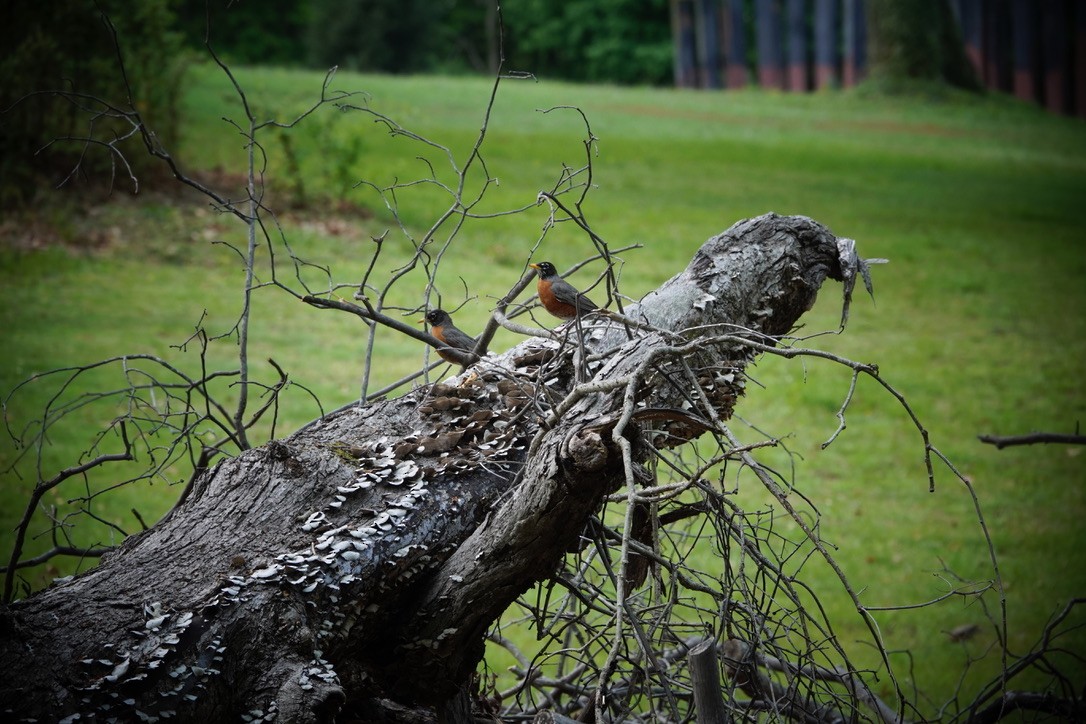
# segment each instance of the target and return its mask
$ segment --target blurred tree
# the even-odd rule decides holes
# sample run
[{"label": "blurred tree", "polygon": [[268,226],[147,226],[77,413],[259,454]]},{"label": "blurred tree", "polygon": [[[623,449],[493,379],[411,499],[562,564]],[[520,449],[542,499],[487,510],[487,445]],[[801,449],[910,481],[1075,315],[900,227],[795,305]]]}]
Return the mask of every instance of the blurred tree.
[{"label": "blurred tree", "polygon": [[[335,65],[351,69],[390,72],[494,72],[498,61],[496,0],[369,0],[363,4],[347,0],[268,0],[258,5],[216,0],[179,0],[180,26],[190,47],[202,46],[207,28],[207,7],[211,9],[212,45],[227,61],[250,63],[300,65],[323,68]],[[506,57],[513,68],[571,80],[663,84],[671,79],[671,57],[668,0],[574,0],[558,5],[540,0],[527,0],[503,8]]]},{"label": "blurred tree", "polygon": [[351,0],[313,0],[308,35],[309,61],[320,68],[335,65],[357,70],[373,70],[389,72],[416,72],[429,70],[439,40],[441,23],[451,5],[448,1],[432,2],[428,0],[371,0],[362,4]]},{"label": "blurred tree", "polygon": [[525,0],[503,7],[507,58],[513,68],[574,80],[636,84],[664,84],[672,79],[672,53],[668,0],[572,0],[558,5],[546,0]]},{"label": "blurred tree", "polygon": [[959,28],[947,0],[932,2],[896,2],[892,0],[867,0],[870,74],[876,83],[892,88],[913,81],[943,82],[959,88],[979,91],[982,86],[966,56]]},{"label": "blurred tree", "polygon": [[497,2],[493,0],[474,0],[470,2],[451,2],[443,26],[443,40],[441,44],[447,55],[437,58],[438,70],[456,70],[467,69],[478,72],[495,73],[498,69]]},{"label": "blurred tree", "polygon": [[202,47],[206,39],[210,20],[212,47],[225,59],[232,62],[272,65],[304,65],[307,56],[306,33],[312,6],[311,0],[262,0],[258,3],[243,3],[230,0],[177,0],[178,27],[184,35],[185,43],[191,47]]},{"label": "blurred tree", "polygon": [[[99,169],[108,173],[115,158],[102,146],[87,146],[80,140],[89,134],[86,111],[48,91],[63,90],[103,99],[121,111],[137,110],[156,131],[160,141],[169,146],[177,135],[182,62],[180,37],[174,30],[173,0],[147,0],[137,3],[125,3],[120,0],[101,0],[96,4],[82,0],[56,0],[47,4],[20,2],[6,4],[0,30],[0,46],[6,49],[0,60],[0,110],[0,208],[25,203],[44,178],[55,185],[77,167],[84,173]],[[86,105],[104,114],[95,118],[99,138],[107,137],[106,129],[120,136],[131,130],[131,122],[89,100]],[[115,40],[101,13],[108,13],[115,26],[125,60],[131,95],[118,70]],[[127,153],[135,166],[149,167],[154,161],[148,154]],[[143,144],[138,137],[121,142],[121,148],[132,149]],[[45,153],[34,153],[57,138]],[[139,105],[130,108],[130,97]]]},{"label": "blurred tree", "polygon": [[341,66],[357,70],[371,70],[387,72],[494,72],[497,68],[496,0],[370,0],[364,4],[348,0],[311,0],[307,32],[308,62],[315,67]]}]

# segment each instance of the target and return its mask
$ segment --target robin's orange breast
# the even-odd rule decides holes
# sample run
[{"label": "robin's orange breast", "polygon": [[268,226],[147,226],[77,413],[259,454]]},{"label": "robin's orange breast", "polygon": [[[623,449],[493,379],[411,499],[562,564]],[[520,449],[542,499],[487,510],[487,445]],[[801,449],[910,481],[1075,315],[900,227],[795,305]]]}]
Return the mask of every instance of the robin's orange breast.
[{"label": "robin's orange breast", "polygon": [[558,297],[555,292],[555,285],[548,281],[540,280],[537,285],[537,292],[541,302],[546,309],[553,315],[562,319],[572,319],[576,316],[577,308],[575,305]]}]

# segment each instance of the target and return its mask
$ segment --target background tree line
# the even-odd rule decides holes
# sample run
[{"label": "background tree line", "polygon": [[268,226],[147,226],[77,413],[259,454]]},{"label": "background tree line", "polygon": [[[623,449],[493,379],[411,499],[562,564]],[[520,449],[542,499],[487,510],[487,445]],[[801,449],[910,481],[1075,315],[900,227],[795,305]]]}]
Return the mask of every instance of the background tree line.
[{"label": "background tree line", "polygon": [[[303,66],[321,69],[334,65],[353,70],[389,72],[492,72],[496,67],[497,20],[494,0],[369,0],[363,4],[346,0],[274,0],[257,4],[211,3],[214,47],[234,62]],[[557,4],[540,0],[527,0],[503,6],[503,44],[508,67],[575,81],[662,84],[671,79],[671,48],[668,0],[573,0]],[[199,47],[205,38],[207,6],[203,0],[176,0],[178,25],[188,46]]]},{"label": "background tree line", "polygon": [[[267,0],[256,4],[217,0],[149,0],[131,6],[114,0],[59,0],[46,6],[32,3],[8,3],[0,38],[7,51],[0,61],[4,79],[0,99],[0,208],[29,203],[42,179],[63,179],[77,157],[84,172],[127,173],[113,164],[120,158],[114,153],[90,153],[81,143],[55,143],[48,154],[35,153],[52,140],[86,136],[78,106],[56,94],[71,91],[109,101],[123,111],[128,100],[117,71],[113,38],[99,17],[105,11],[116,25],[139,110],[159,131],[160,141],[169,148],[178,133],[177,103],[187,58],[207,42],[228,63],[324,68],[336,65],[344,69],[396,73],[447,72],[492,72],[497,66],[498,23],[493,0],[366,0]],[[503,8],[503,38],[506,67],[564,79],[597,82],[663,84],[671,78],[671,54],[667,0],[573,0],[556,6],[543,0],[527,0]],[[151,168],[147,154],[127,154],[143,167],[132,169],[142,179]],[[116,141],[118,148],[140,143],[134,138]]]},{"label": "background tree line", "polygon": [[[102,11],[113,17],[127,62],[133,96],[144,119],[158,128],[159,141],[169,149],[180,127],[177,108],[187,57],[201,55],[206,41],[225,63],[344,69],[393,73],[491,73],[497,70],[499,46],[507,68],[572,81],[659,85],[672,82],[674,58],[670,0],[523,0],[503,6],[500,27],[494,0],[266,0],[257,4],[220,0],[149,0],[131,6],[114,0],[58,0],[50,4],[10,3],[0,36],[7,51],[0,64],[5,81],[0,96],[0,207],[28,203],[43,179],[65,179],[70,168],[127,175],[115,152],[89,153],[85,145],[64,140],[91,135],[77,125],[80,109],[57,93],[72,91],[112,103],[94,123],[114,123],[130,104],[118,73],[112,36],[100,19]],[[868,0],[872,59],[886,73],[977,87],[965,71],[960,40],[952,31],[948,4],[921,4],[910,10],[882,0]],[[741,1],[745,31],[753,33],[756,0]],[[131,170],[142,179],[150,169],[147,154],[127,154],[144,167]],[[122,138],[131,124],[119,122],[117,150],[140,141]],[[754,43],[748,43],[749,66],[754,67]],[[56,138],[48,154],[35,153]]]}]

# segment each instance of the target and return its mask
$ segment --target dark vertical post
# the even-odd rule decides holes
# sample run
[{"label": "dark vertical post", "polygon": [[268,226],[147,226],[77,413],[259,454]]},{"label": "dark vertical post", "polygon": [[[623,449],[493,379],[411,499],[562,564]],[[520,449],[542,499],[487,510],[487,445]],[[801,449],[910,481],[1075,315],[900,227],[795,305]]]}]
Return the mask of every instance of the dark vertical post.
[{"label": "dark vertical post", "polygon": [[839,0],[815,0],[814,19],[815,87],[820,90],[834,86],[837,76],[838,32],[838,8]]},{"label": "dark vertical post", "polygon": [[1037,102],[1037,89],[1035,79],[1035,55],[1036,9],[1034,0],[1010,0],[1013,64],[1012,89],[1017,98],[1031,102]]},{"label": "dark vertical post", "polygon": [[692,0],[671,0],[671,21],[674,51],[674,81],[677,88],[697,87],[696,46],[694,24],[693,4]]},{"label": "dark vertical post", "polygon": [[756,22],[758,81],[763,88],[774,88],[778,89],[783,87],[783,58],[781,36],[781,22],[779,0],[756,0]]},{"label": "dark vertical post", "polygon": [[984,75],[982,29],[983,25],[982,18],[984,0],[960,0],[960,23],[966,54],[973,66],[978,76],[983,79]]},{"label": "dark vertical post", "polygon": [[955,20],[961,28],[962,16],[962,0],[949,0],[950,7]]},{"label": "dark vertical post", "polygon": [[721,88],[720,61],[719,9],[717,0],[698,0],[698,16],[696,25],[698,31],[699,63],[701,70],[702,85],[709,88]]},{"label": "dark vertical post", "polygon": [[1077,114],[1081,119],[1086,119],[1086,6],[1081,2],[1077,2],[1074,7],[1075,16],[1074,23],[1074,31],[1075,35],[1073,49],[1075,55],[1073,68],[1074,72],[1074,103]]},{"label": "dark vertical post", "polygon": [[1005,91],[1010,90],[1009,73],[1009,40],[1010,36],[1009,19],[1009,10],[1004,2],[996,2],[986,3],[984,18],[984,61],[985,65],[983,81],[989,88]]},{"label": "dark vertical post", "polygon": [[1065,23],[1067,14],[1063,0],[1048,0],[1041,4],[1042,61],[1044,84],[1044,100],[1046,108],[1054,112],[1061,113],[1066,111],[1065,84],[1066,80],[1064,71],[1066,34],[1067,30]]},{"label": "dark vertical post", "polygon": [[747,82],[748,72],[746,64],[746,31],[743,21],[742,0],[724,0],[725,6],[724,18],[725,34],[725,59],[726,67],[725,82],[727,88],[737,88],[745,86]]},{"label": "dark vertical post", "polygon": [[793,91],[804,92],[808,90],[808,64],[807,60],[808,50],[806,23],[806,0],[787,0],[786,9],[786,21],[788,44],[788,88]]},{"label": "dark vertical post", "polygon": [[722,686],[720,671],[720,659],[714,638],[707,638],[693,646],[689,651],[689,667],[697,724],[727,724],[732,720],[722,693],[727,687]]},{"label": "dark vertical post", "polygon": [[855,85],[862,79],[866,65],[866,27],[862,0],[844,0],[844,42],[843,83],[846,87]]}]

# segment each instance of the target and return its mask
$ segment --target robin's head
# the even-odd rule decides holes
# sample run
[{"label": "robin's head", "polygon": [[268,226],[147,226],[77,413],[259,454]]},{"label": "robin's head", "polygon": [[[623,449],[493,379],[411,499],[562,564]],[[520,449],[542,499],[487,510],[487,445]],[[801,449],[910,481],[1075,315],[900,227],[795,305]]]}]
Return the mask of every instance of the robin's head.
[{"label": "robin's head", "polygon": [[542,262],[530,264],[532,268],[536,269],[540,277],[543,278],[557,275],[557,270],[551,262],[547,261],[542,261]]},{"label": "robin's head", "polygon": [[448,313],[441,309],[435,309],[428,312],[425,316],[425,321],[432,326],[440,326],[451,323],[451,319]]}]

